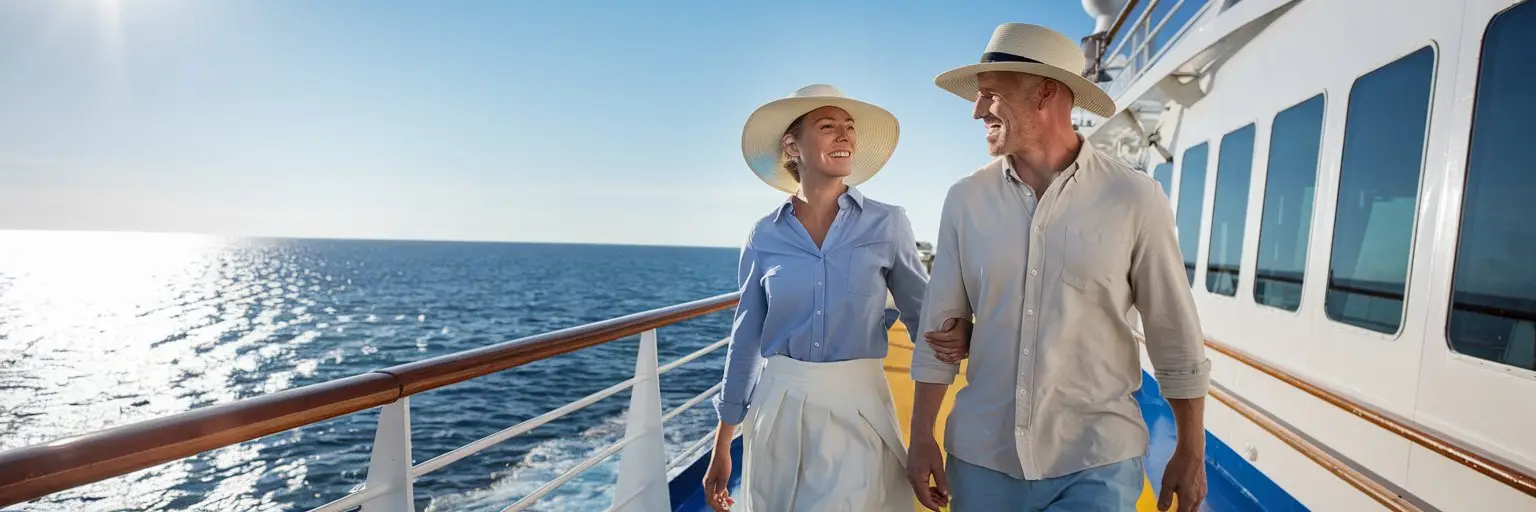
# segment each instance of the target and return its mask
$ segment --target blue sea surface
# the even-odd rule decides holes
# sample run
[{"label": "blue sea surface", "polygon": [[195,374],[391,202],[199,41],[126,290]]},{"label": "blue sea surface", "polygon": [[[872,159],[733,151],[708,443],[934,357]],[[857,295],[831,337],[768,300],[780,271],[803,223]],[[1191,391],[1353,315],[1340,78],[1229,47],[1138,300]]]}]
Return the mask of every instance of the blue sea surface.
[{"label": "blue sea surface", "polygon": [[[0,450],[52,441],[60,438],[366,372],[385,367],[729,292],[734,289],[735,249],[578,245],[259,239],[136,233],[0,232]],[[46,511],[143,510],[306,510],[342,497],[365,480],[378,408],[195,456],[60,493],[15,509]],[[633,374],[638,336],[413,396],[410,401],[414,460],[426,460],[627,379]],[[419,510],[500,510],[621,437],[628,395],[627,391],[418,479],[414,491]],[[617,456],[545,497],[534,510],[586,510],[607,508]],[[731,315],[724,311],[660,329],[660,360],[664,364],[726,336]],[[663,405],[670,409],[717,383],[725,351],[720,350],[662,376]],[[707,402],[670,421],[666,429],[669,456],[710,431],[716,419]]]}]

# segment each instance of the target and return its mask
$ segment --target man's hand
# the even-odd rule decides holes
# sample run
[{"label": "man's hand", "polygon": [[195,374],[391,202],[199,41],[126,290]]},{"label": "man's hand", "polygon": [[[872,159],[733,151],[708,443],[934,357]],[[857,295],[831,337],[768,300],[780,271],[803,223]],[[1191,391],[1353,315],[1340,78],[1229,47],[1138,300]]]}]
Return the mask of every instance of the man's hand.
[{"label": "man's hand", "polygon": [[934,351],[937,359],[948,364],[958,364],[968,356],[971,341],[972,323],[969,319],[949,318],[944,321],[942,330],[925,332],[923,336],[926,341]]},{"label": "man's hand", "polygon": [[1178,446],[1166,467],[1162,480],[1157,507],[1159,511],[1168,511],[1177,495],[1177,512],[1194,512],[1198,510],[1207,492],[1203,446],[1195,447]]},{"label": "man's hand", "polygon": [[1168,398],[1175,420],[1178,433],[1174,452],[1165,470],[1159,494],[1158,507],[1159,511],[1167,511],[1177,497],[1178,512],[1192,512],[1198,510],[1207,492],[1206,478],[1204,466],[1205,442],[1206,433],[1203,424],[1204,397],[1196,398]]},{"label": "man's hand", "polygon": [[[907,477],[919,502],[930,510],[938,511],[949,503],[949,489],[945,474],[943,456],[937,443],[931,435],[924,437],[915,436],[908,452],[907,469]],[[930,475],[935,485],[930,486]]]}]

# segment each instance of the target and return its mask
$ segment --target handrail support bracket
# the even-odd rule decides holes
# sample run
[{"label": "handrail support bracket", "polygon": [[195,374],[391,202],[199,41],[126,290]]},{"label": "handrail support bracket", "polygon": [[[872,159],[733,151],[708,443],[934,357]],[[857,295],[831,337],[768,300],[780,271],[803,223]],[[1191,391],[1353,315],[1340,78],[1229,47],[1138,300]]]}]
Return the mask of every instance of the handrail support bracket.
[{"label": "handrail support bracket", "polygon": [[621,505],[615,510],[671,510],[668,488],[662,403],[660,394],[657,340],[657,330],[651,329],[641,334],[635,372],[636,382],[632,389],[626,421],[626,438],[638,438],[624,447],[620,455],[618,481],[613,494],[614,502]]},{"label": "handrail support bracket", "polygon": [[365,488],[388,488],[387,493],[365,503],[362,507],[362,512],[414,512],[414,494],[410,471],[412,466],[409,409],[409,397],[403,397],[398,400],[382,407],[372,448]]}]

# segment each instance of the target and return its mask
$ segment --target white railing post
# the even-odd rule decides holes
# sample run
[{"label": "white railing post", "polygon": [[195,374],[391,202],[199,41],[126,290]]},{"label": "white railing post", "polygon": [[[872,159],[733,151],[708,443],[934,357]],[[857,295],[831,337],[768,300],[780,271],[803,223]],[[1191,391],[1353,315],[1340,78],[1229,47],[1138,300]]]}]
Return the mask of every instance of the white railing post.
[{"label": "white railing post", "polygon": [[657,511],[671,509],[665,457],[665,439],[662,428],[662,408],[659,383],[656,329],[642,332],[636,364],[635,376],[637,381],[631,391],[631,397],[626,422],[626,438],[639,437],[623,449],[620,455],[618,484],[613,495],[615,510]]},{"label": "white railing post", "polygon": [[365,489],[386,488],[386,493],[363,504],[361,512],[414,512],[414,498],[410,471],[412,466],[409,409],[409,397],[404,397],[383,407],[380,414],[370,460]]}]

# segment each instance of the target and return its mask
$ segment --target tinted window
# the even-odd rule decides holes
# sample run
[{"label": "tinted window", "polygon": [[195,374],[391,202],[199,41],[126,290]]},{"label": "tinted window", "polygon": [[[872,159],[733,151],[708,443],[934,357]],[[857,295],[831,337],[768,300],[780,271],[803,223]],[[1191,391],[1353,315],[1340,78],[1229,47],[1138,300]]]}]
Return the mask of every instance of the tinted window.
[{"label": "tinted window", "polygon": [[1259,237],[1254,293],[1255,302],[1292,311],[1299,309],[1306,264],[1325,104],[1324,96],[1319,94],[1278,114],[1274,120],[1269,150],[1264,199]]},{"label": "tinted window", "polygon": [[1536,80],[1536,3],[1526,2],[1493,18],[1485,37],[1476,98],[1458,248],[1453,279],[1453,306],[1449,319],[1449,339],[1456,352],[1536,371],[1536,268],[1530,263],[1536,249],[1536,166],[1528,154],[1527,126],[1536,114],[1536,98],[1529,93],[1532,80]]},{"label": "tinted window", "polygon": [[1193,287],[1198,243],[1203,218],[1202,214],[1205,180],[1208,152],[1208,143],[1202,143],[1187,150],[1182,158],[1180,185],[1177,213],[1177,235],[1184,262],[1189,283]]},{"label": "tinted window", "polygon": [[1334,320],[1383,333],[1395,333],[1401,323],[1418,188],[1421,173],[1435,56],[1428,46],[1356,79],[1349,96],[1325,308],[1328,316]]},{"label": "tinted window", "polygon": [[1239,275],[1255,137],[1255,125],[1250,124],[1223,136],[1219,152],[1215,194],[1213,201],[1212,228],[1208,247],[1207,290],[1213,293],[1230,296],[1235,296]]},{"label": "tinted window", "polygon": [[1152,174],[1154,178],[1161,186],[1165,196],[1171,197],[1173,172],[1173,163],[1162,163],[1155,166]]}]

